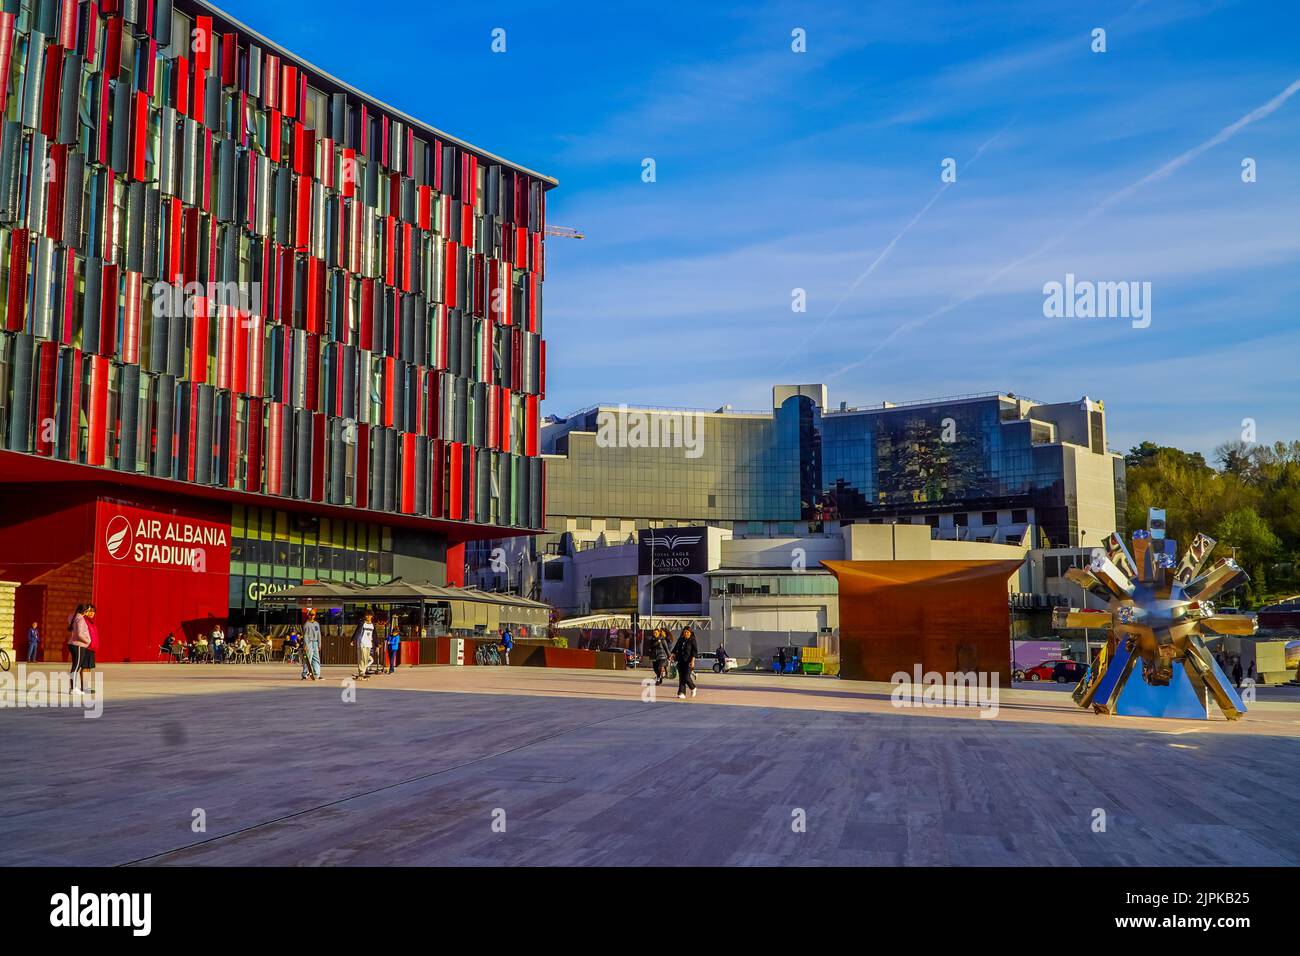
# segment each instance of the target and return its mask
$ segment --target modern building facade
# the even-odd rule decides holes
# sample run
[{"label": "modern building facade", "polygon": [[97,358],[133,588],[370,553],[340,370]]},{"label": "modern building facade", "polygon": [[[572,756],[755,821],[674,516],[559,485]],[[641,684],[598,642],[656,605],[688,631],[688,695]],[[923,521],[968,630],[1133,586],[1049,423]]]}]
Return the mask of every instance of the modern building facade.
[{"label": "modern building facade", "polygon": [[[542,446],[547,462],[547,533],[535,539],[478,544],[470,555],[471,574],[481,587],[519,590],[547,601],[564,615],[647,613],[652,593],[655,607],[706,615],[721,628],[834,630],[835,581],[817,570],[821,560],[1007,560],[1051,549],[1052,560],[1029,562],[1009,588],[1017,633],[1040,633],[1050,622],[1050,605],[1067,600],[1059,570],[1061,553],[1078,562],[1107,534],[1121,528],[1125,504],[1123,458],[1107,449],[1104,405],[1087,399],[1050,405],[1003,393],[854,409],[829,407],[823,385],[776,386],[769,411],[690,411],[608,405],[542,423]],[[644,575],[637,571],[642,538],[707,529],[715,560],[697,591],[686,595],[679,575]]]},{"label": "modern building facade", "polygon": [[942,563],[998,560],[1020,565],[1006,580],[1007,605],[1020,622],[1015,630],[1029,634],[1031,621],[1023,609],[1032,580],[1025,559],[1030,552],[1026,546],[934,538],[927,526],[906,524],[842,524],[827,532],[772,537],[734,537],[731,531],[700,526],[642,531],[634,542],[585,548],[568,557],[548,557],[543,568],[564,567],[567,573],[543,580],[542,592],[561,617],[561,626],[624,631],[636,620],[674,627],[689,623],[696,629],[703,649],[711,651],[724,636],[730,652],[744,658],[766,659],[781,646],[811,646],[833,641],[840,628],[839,584],[825,563],[851,561]]},{"label": "modern building facade", "polygon": [[547,531],[586,540],[600,534],[614,538],[663,522],[701,523],[743,534],[784,534],[831,522],[928,524],[939,538],[1019,544],[1027,533],[1030,546],[1074,546],[1099,540],[1121,525],[1125,502],[1123,459],[1107,448],[1104,404],[1087,399],[1050,405],[1005,393],[855,408],[828,409],[825,386],[776,386],[770,412],[738,412],[725,408],[710,412],[600,406],[543,425],[542,446],[548,457]]},{"label": "modern building facade", "polygon": [[79,600],[98,604],[105,660],[150,658],[165,633],[248,612],[267,591],[311,580],[379,581],[401,574],[438,584],[462,582],[464,542],[527,533],[544,525],[539,409],[546,381],[541,307],[546,193],[556,182],[404,115],[323,72],[200,0],[23,1],[0,12],[0,478],[0,578],[19,580],[19,617],[38,617],[53,634]]}]

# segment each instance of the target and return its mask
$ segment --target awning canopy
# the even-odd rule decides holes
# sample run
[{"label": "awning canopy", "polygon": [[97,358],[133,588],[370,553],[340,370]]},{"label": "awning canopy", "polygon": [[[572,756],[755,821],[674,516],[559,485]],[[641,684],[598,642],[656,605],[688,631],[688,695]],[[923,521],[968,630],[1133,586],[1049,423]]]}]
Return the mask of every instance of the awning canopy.
[{"label": "awning canopy", "polygon": [[482,591],[476,588],[443,587],[426,582],[408,582],[398,578],[383,584],[366,586],[325,582],[305,584],[264,595],[259,602],[262,606],[297,607],[325,604],[336,606],[381,604],[392,605],[416,605],[449,602],[466,602],[487,603],[510,607],[544,609],[549,609],[549,605],[515,595]]}]

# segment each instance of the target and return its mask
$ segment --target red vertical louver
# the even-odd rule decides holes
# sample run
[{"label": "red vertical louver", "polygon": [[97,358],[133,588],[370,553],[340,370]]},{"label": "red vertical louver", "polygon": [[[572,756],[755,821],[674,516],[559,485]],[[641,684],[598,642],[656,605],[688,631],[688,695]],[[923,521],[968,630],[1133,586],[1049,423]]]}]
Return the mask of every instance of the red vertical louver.
[{"label": "red vertical louver", "polygon": [[86,357],[87,369],[87,432],[86,463],[92,465],[103,465],[105,461],[107,430],[108,390],[109,380],[109,361],[102,356],[93,354]]}]

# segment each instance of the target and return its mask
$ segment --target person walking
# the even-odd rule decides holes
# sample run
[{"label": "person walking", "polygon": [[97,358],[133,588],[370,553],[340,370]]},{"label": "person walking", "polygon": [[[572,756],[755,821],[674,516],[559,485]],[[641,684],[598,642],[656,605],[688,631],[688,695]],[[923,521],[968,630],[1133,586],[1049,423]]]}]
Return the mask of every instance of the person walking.
[{"label": "person walking", "polygon": [[787,662],[787,657],[785,647],[781,646],[778,650],[777,659],[778,666],[777,671],[778,675],[784,674]]},{"label": "person walking", "polygon": [[67,645],[71,660],[70,675],[71,693],[80,696],[83,692],[81,686],[81,676],[85,661],[88,659],[91,640],[90,630],[85,617],[87,605],[79,604],[69,620],[68,627],[70,634]]},{"label": "person walking", "polygon": [[670,651],[670,646],[662,629],[657,627],[653,630],[649,648],[652,656],[656,687],[662,684],[667,673],[667,667]]},{"label": "person walking", "polygon": [[27,650],[26,661],[30,663],[36,661],[40,643],[39,623],[33,620],[27,632]]},{"label": "person walking", "polygon": [[501,629],[501,642],[503,650],[504,660],[504,664],[508,666],[510,662],[510,652],[513,646],[513,639],[512,634],[508,626]]},{"label": "person walking", "polygon": [[692,699],[697,695],[697,688],[694,676],[694,664],[698,654],[698,646],[692,630],[689,626],[683,628],[672,650],[672,655],[675,659],[677,664],[679,687],[677,695],[679,699],[686,699],[686,688],[690,688]]},{"label": "person walking", "polygon": [[357,651],[358,672],[356,676],[359,679],[367,679],[367,673],[370,663],[375,631],[372,612],[367,611],[354,630],[352,641]]},{"label": "person walking", "polygon": [[316,611],[313,607],[307,611],[308,619],[303,628],[304,640],[304,647],[302,672],[302,679],[310,679],[315,682],[321,679],[320,653],[321,635],[321,628],[316,619]]},{"label": "person walking", "polygon": [[96,608],[93,604],[88,604],[84,616],[87,627],[89,642],[87,651],[83,655],[82,681],[83,689],[86,681],[85,670],[93,671],[97,667],[96,658],[99,647],[97,616]]},{"label": "person walking", "polygon": [[211,634],[211,640],[213,657],[214,663],[222,663],[225,657],[224,632],[219,622],[214,625]]},{"label": "person walking", "polygon": [[401,628],[395,617],[391,624],[387,640],[388,658],[389,666],[388,673],[393,674],[399,664],[401,641]]},{"label": "person walking", "polygon": [[1233,678],[1236,689],[1240,690],[1243,674],[1240,657],[1236,657],[1234,663],[1232,673]]}]

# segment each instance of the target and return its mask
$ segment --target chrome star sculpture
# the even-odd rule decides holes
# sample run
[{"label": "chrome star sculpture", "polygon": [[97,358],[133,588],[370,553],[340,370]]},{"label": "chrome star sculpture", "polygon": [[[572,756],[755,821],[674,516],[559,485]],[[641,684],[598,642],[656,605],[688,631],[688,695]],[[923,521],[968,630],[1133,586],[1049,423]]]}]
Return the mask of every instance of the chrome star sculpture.
[{"label": "chrome star sculpture", "polygon": [[1224,558],[1203,569],[1216,541],[1199,532],[1176,565],[1173,559],[1176,543],[1164,537],[1164,510],[1150,509],[1147,529],[1134,531],[1132,553],[1117,534],[1108,535],[1101,548],[1094,549],[1088,569],[1072,568],[1065,576],[1089,593],[1107,602],[1106,611],[1054,608],[1053,623],[1056,628],[1108,628],[1109,638],[1072,694],[1078,705],[1102,714],[1209,719],[1211,695],[1228,720],[1240,719],[1247,709],[1204,641],[1216,635],[1251,635],[1257,630],[1252,617],[1216,613],[1213,599],[1246,583],[1250,578],[1233,560]]}]

